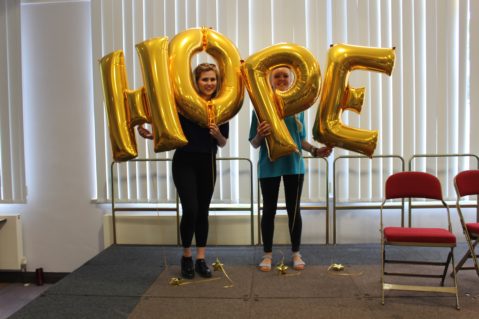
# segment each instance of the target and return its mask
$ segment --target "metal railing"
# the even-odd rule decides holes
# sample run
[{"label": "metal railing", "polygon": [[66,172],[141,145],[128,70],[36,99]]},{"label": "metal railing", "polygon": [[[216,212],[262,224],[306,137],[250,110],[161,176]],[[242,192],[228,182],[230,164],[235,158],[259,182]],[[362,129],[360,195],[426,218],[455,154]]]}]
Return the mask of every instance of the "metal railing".
[{"label": "metal railing", "polygon": [[[326,231],[325,240],[326,244],[329,244],[329,199],[328,201],[329,193],[329,178],[328,174],[329,168],[328,160],[326,158],[314,157],[307,156],[302,158],[306,160],[317,159],[323,160],[325,163],[325,172],[326,172],[324,180],[325,182],[326,196],[326,200],[325,205],[309,205],[305,206],[300,204],[300,210],[325,210],[325,233]],[[258,214],[257,220],[258,228],[258,245],[261,245],[261,212],[263,208],[261,204],[261,194],[259,182],[259,178],[257,181],[257,194],[258,202],[257,200]],[[276,208],[279,210],[286,210],[286,205],[283,203]]]},{"label": "metal railing", "polygon": [[[117,207],[115,200],[114,170],[115,164],[127,163],[114,161],[111,164],[110,178],[111,186],[112,227],[113,233],[113,243],[118,244],[117,238],[116,217],[116,212],[127,211],[131,212],[158,211],[171,211],[176,212],[177,238],[177,244],[180,245],[179,220],[179,201],[177,192],[176,194],[176,203],[175,207],[162,207],[154,206],[132,207]],[[173,159],[132,159],[127,162],[171,162]]]},{"label": "metal railing", "polygon": [[[234,157],[226,157],[224,158],[217,158],[216,161],[231,161],[235,160],[240,161],[246,161],[249,165],[250,189],[250,205],[249,209],[250,213],[251,241],[251,245],[254,245],[254,209],[253,186],[253,165],[250,159],[246,158]],[[210,205],[210,211],[243,211],[246,209],[239,207],[229,207],[225,206],[223,207],[219,206],[211,207]]]},{"label": "metal railing", "polygon": [[[412,168],[412,163],[415,159],[424,158],[453,158],[470,157],[476,159],[476,165],[479,170],[479,156],[472,154],[418,154],[414,155],[409,159],[408,166],[410,172]],[[414,208],[435,208],[442,206],[438,204],[413,204],[410,198],[409,200],[408,211],[408,226],[411,227],[411,210],[414,206]],[[479,203],[477,204],[465,204],[461,207],[476,207],[476,219],[479,223]]]},{"label": "metal railing", "polygon": [[[117,207],[115,200],[114,169],[115,164],[126,163],[113,161],[111,164],[111,196],[112,218],[113,240],[113,244],[118,244],[117,239],[116,216],[116,212],[127,211],[131,212],[158,211],[169,211],[176,212],[176,230],[177,244],[180,245],[180,232],[179,228],[180,222],[180,211],[178,194],[176,192],[176,203],[174,207],[159,207],[157,203],[156,206],[148,206],[142,205],[142,207]],[[224,158],[216,158],[217,161],[245,161],[249,164],[250,190],[250,198],[249,209],[250,213],[251,235],[251,245],[254,245],[254,215],[253,182],[252,161],[246,158],[234,157],[226,157]],[[209,211],[245,211],[245,209],[239,207],[217,206],[210,206]],[[173,159],[133,159],[127,162],[171,162]]]},{"label": "metal railing", "polygon": [[[405,164],[404,160],[401,156],[397,155],[374,155],[370,158],[362,155],[352,155],[348,156],[340,156],[336,158],[333,163],[333,244],[336,244],[337,230],[337,210],[343,210],[378,209],[381,207],[380,203],[371,205],[345,205],[337,206],[337,188],[338,184],[336,180],[336,165],[337,161],[345,159],[385,159],[383,158],[397,159],[401,161],[401,167],[403,172],[405,168]],[[384,207],[384,209],[401,209],[401,225],[404,226],[404,201],[403,199],[399,205],[394,204]]]},{"label": "metal railing", "polygon": [[[160,207],[156,206],[146,207],[117,207],[114,192],[115,188],[113,184],[114,174],[114,165],[121,162],[112,162],[111,167],[111,191],[112,195],[111,202],[112,206],[113,238],[115,245],[117,243],[116,212],[125,211],[169,211],[176,212],[177,238],[177,244],[180,245],[180,233],[179,229],[180,217],[180,211],[178,195],[176,195],[176,202],[174,207]],[[380,203],[375,204],[355,205],[338,205],[337,196],[338,183],[336,179],[337,162],[341,160],[360,159],[368,159],[370,158],[362,155],[352,155],[350,156],[340,156],[334,159],[333,166],[333,194],[332,199],[333,205],[332,209],[333,217],[333,244],[337,243],[337,211],[342,210],[355,210],[376,209],[380,209]],[[250,211],[251,245],[255,244],[254,233],[254,209],[253,186],[253,165],[250,159],[237,157],[216,158],[217,161],[244,161],[248,163],[249,171],[250,201],[247,207],[237,207],[216,205],[210,206],[210,211]],[[316,158],[325,161],[325,173],[324,182],[326,193],[326,202],[322,205],[300,205],[300,210],[325,210],[325,243],[329,244],[330,231],[329,202],[329,167],[328,160],[324,158]],[[415,159],[422,158],[440,158],[471,157],[475,159],[479,170],[479,156],[472,154],[419,154],[411,157],[408,163],[408,169],[412,170],[412,163]],[[258,202],[257,200],[258,216],[257,222],[258,226],[258,237],[257,244],[261,246],[261,213],[262,209],[261,198],[261,194],[258,179]],[[413,203],[409,199],[408,212],[408,225],[411,226],[411,208],[434,208],[438,206],[429,204]],[[403,158],[398,155],[374,155],[370,159],[395,159],[400,160],[402,172],[405,170],[405,163]],[[404,200],[397,204],[388,205],[385,209],[401,209],[401,226],[404,226]],[[172,161],[171,159],[133,159],[132,162],[145,162]],[[477,220],[479,221],[479,204],[465,204],[464,207],[476,207]],[[286,208],[284,203],[278,205],[278,210],[285,210]],[[315,157],[303,157],[307,160],[315,159]]]}]

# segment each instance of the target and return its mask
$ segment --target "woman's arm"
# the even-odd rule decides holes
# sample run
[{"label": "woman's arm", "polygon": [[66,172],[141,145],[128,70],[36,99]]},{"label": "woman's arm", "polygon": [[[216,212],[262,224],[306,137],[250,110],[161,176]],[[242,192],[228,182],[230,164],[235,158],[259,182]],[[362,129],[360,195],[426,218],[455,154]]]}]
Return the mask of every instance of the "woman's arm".
[{"label": "woman's arm", "polygon": [[328,146],[317,148],[305,140],[302,140],[301,143],[302,149],[306,150],[308,152],[314,157],[327,157],[331,154],[332,150],[332,148]]},{"label": "woman's arm", "polygon": [[261,122],[257,129],[257,133],[256,135],[250,142],[254,148],[258,148],[263,142],[266,137],[267,136],[271,134],[271,128],[268,122],[264,121],[262,122]]}]

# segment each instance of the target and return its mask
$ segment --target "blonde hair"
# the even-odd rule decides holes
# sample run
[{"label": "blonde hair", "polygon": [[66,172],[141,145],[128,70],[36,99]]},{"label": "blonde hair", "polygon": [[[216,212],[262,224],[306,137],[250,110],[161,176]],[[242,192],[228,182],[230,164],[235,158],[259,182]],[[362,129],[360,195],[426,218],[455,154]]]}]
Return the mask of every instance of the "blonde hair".
[{"label": "blonde hair", "polygon": [[298,132],[301,132],[303,128],[303,126],[300,120],[299,119],[299,115],[297,114],[295,114],[294,117],[296,124],[297,124]]},{"label": "blonde hair", "polygon": [[[271,71],[270,78],[270,82],[272,86],[272,83],[273,73],[276,69],[283,68],[287,68],[292,78],[294,74],[293,73],[290,66],[286,65],[279,65],[281,66],[274,67]],[[295,121],[297,126],[298,132],[301,132],[303,128],[303,126],[300,120],[299,119],[299,115],[297,114],[294,115],[294,119]]]}]

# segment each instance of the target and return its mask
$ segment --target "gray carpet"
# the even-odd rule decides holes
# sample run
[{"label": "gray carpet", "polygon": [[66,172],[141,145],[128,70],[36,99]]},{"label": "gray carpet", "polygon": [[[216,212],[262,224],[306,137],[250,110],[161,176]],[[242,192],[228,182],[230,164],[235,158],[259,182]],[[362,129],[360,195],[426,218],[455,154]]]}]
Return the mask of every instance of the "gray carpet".
[{"label": "gray carpet", "polygon": [[[264,273],[257,270],[255,266],[262,256],[262,248],[254,246],[209,247],[207,255],[210,263],[218,256],[233,284],[219,271],[215,272],[212,280],[197,278],[179,286],[169,285],[170,278],[179,277],[179,263],[182,248],[158,246],[112,246],[63,279],[9,318],[171,318],[208,318],[214,316],[220,318],[433,318],[473,318],[479,313],[479,278],[474,271],[461,271],[458,277],[460,290],[461,311],[455,310],[455,298],[451,295],[409,292],[387,292],[385,306],[380,304],[380,246],[375,244],[359,245],[304,245],[301,250],[308,267],[302,273],[289,269],[285,275],[280,275],[275,271]],[[445,256],[444,251],[415,248],[407,252],[397,248],[390,252],[391,256],[403,259],[422,257],[430,260]],[[280,262],[284,253],[285,264],[291,266],[289,246],[275,246],[274,251],[274,263]],[[330,272],[327,267],[333,263],[341,263],[347,267],[344,272]],[[456,256],[461,256],[466,248],[462,245],[456,249]],[[438,279],[418,279],[433,284],[438,284]],[[432,267],[427,266],[424,270],[428,274]],[[445,285],[451,284],[452,280],[449,276]],[[408,278],[398,278],[407,282]]]}]

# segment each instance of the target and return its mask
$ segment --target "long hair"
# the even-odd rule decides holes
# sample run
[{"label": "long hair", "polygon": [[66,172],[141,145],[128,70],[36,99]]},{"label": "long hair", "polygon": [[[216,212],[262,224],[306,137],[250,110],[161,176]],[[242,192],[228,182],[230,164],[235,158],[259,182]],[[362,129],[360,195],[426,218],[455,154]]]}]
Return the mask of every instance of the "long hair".
[{"label": "long hair", "polygon": [[220,75],[217,67],[216,64],[210,63],[202,63],[198,65],[197,65],[193,72],[195,80],[195,87],[199,93],[199,89],[197,83],[200,78],[202,73],[205,72],[210,71],[214,71],[216,76],[217,84],[216,89],[212,95],[212,98],[216,97],[217,93],[219,92],[220,86]]},{"label": "long hair", "polygon": [[[285,65],[281,65],[272,69],[270,76],[270,81],[271,87],[273,84],[273,73],[276,69],[280,68],[284,68],[288,69],[291,78],[292,78],[294,74],[293,73],[290,67],[290,66]],[[295,123],[296,122],[298,132],[301,132],[303,128],[303,126],[300,120],[299,121],[299,116],[300,115],[296,114],[294,116]],[[291,83],[290,84],[291,86]]]}]

